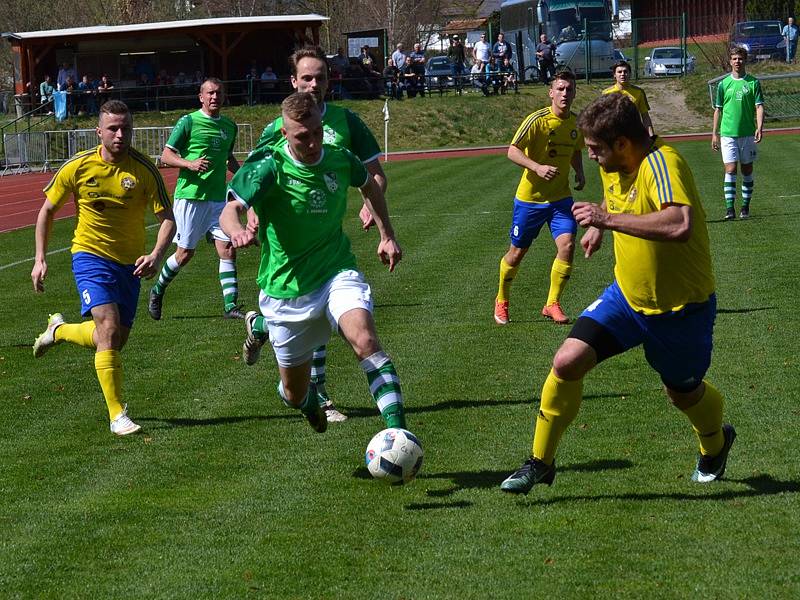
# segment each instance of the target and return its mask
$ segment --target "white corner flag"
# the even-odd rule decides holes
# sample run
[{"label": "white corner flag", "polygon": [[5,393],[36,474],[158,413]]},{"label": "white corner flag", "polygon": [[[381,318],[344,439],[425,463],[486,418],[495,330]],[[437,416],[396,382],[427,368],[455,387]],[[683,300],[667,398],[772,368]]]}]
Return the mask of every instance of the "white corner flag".
[{"label": "white corner flag", "polygon": [[387,162],[388,160],[388,129],[390,117],[389,112],[388,99],[386,99],[382,111],[384,118],[384,161]]}]

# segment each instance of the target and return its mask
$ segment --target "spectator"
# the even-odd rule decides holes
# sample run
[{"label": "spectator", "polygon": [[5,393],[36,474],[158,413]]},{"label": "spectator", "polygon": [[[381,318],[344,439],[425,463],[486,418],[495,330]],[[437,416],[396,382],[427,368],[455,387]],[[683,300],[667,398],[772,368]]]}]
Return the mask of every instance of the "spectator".
[{"label": "spectator", "polygon": [[377,73],[376,61],[374,57],[370,51],[370,47],[368,45],[364,45],[361,49],[361,52],[359,58],[359,62],[364,69],[368,74],[373,73]]},{"label": "spectator", "polygon": [[254,105],[258,102],[260,94],[259,89],[260,78],[256,67],[252,66],[245,77],[247,83],[246,85],[246,89],[249,105]]},{"label": "spectator", "polygon": [[346,72],[349,65],[349,59],[344,53],[343,48],[339,47],[336,54],[330,59],[330,64],[334,77],[337,75],[342,77]]},{"label": "spectator", "polygon": [[511,45],[505,41],[503,32],[502,32],[497,35],[497,40],[492,48],[492,56],[494,57],[498,67],[502,65],[505,58],[511,59],[513,55]]},{"label": "spectator", "polygon": [[[52,102],[53,98],[53,93],[56,91],[51,82],[51,76],[46,73],[44,81],[42,81],[39,87],[40,101],[42,105]],[[52,114],[52,108],[50,106],[48,114]]]},{"label": "spectator", "polygon": [[76,103],[77,85],[72,76],[68,76],[64,84],[63,89],[59,90],[66,92],[67,112],[68,115],[74,115],[76,112]]},{"label": "spectator", "polygon": [[408,98],[413,98],[418,94],[422,97],[424,97],[424,79],[421,79],[417,74],[412,60],[410,56],[407,56],[404,64],[400,69],[401,88],[406,92]]},{"label": "spectator", "polygon": [[502,77],[502,82],[501,93],[505,94],[509,88],[513,88],[515,93],[518,93],[518,88],[517,75],[510,58],[505,58],[500,68],[500,72]]},{"label": "spectator", "polygon": [[398,43],[396,46],[396,50],[392,53],[391,57],[395,65],[399,68],[406,63],[406,59],[407,55],[404,51],[404,47],[403,43]]},{"label": "spectator", "polygon": [[798,27],[795,25],[793,17],[789,17],[786,24],[781,31],[787,46],[787,50],[786,63],[794,63],[798,40]]},{"label": "spectator", "polygon": [[266,65],[260,77],[262,97],[264,101],[271,102],[277,100],[278,82],[278,78],[271,65]]},{"label": "spectator", "polygon": [[451,40],[451,44],[448,50],[447,55],[451,64],[451,68],[454,79],[456,90],[460,93],[466,61],[466,55],[464,46],[458,34],[452,36]]},{"label": "spectator", "polygon": [[399,100],[402,99],[402,91],[399,80],[399,75],[400,71],[395,64],[393,59],[389,58],[387,61],[387,66],[384,68],[383,73],[385,93],[388,97]]},{"label": "spectator", "polygon": [[166,69],[161,69],[156,79],[156,85],[161,86],[170,86],[174,83],[172,77],[168,75]]},{"label": "spectator", "polygon": [[200,85],[205,81],[205,77],[201,70],[196,70],[193,76],[192,81],[193,84]]},{"label": "spectator", "polygon": [[481,61],[485,66],[488,62],[491,55],[491,46],[486,40],[486,34],[481,32],[479,41],[474,44],[473,49],[473,56],[474,62]]},{"label": "spectator", "polygon": [[493,93],[497,95],[502,85],[503,79],[500,74],[500,70],[494,56],[490,56],[489,62],[485,66],[486,79],[487,87],[491,86]]},{"label": "spectator", "polygon": [[95,96],[96,92],[94,84],[88,75],[84,74],[81,80],[77,85],[78,97],[77,107],[79,114],[95,114],[97,109],[96,105]]},{"label": "spectator", "polygon": [[58,72],[57,77],[57,89],[60,91],[66,91],[66,85],[67,79],[71,77],[74,85],[74,82],[78,79],[76,69],[68,63],[64,62]]},{"label": "spectator", "polygon": [[485,97],[489,95],[486,79],[484,63],[480,60],[476,60],[476,61],[471,69],[472,82],[473,86],[481,90]]},{"label": "spectator", "polygon": [[414,43],[414,50],[408,55],[411,59],[413,67],[422,88],[424,90],[426,86],[425,71],[425,55],[420,43]]},{"label": "spectator", "polygon": [[111,91],[115,88],[112,81],[105,73],[101,78],[99,85],[97,86],[98,102],[99,106],[101,106],[107,101],[111,100]]},{"label": "spectator", "polygon": [[547,34],[540,34],[540,42],[536,48],[536,53],[538,64],[540,82],[547,85],[555,73],[555,44],[547,40]]},{"label": "spectator", "polygon": [[136,86],[143,88],[140,93],[140,105],[143,110],[148,111],[150,110],[150,103],[151,87],[152,83],[149,76],[146,72],[141,72]]}]

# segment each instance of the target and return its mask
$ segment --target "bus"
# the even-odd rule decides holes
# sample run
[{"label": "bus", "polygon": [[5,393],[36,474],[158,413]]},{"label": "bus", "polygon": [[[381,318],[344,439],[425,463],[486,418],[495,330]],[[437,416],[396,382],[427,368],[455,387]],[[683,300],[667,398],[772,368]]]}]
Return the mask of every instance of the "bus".
[{"label": "bus", "polygon": [[[550,41],[556,44],[555,62],[557,66],[568,67],[578,76],[587,74],[586,58],[588,53],[589,63],[588,73],[608,77],[615,61],[612,31],[612,11],[616,14],[616,0],[503,0],[500,10],[501,29],[514,47],[513,61],[521,79],[526,80],[534,73],[538,74],[537,59],[535,53],[540,34],[545,33]],[[584,29],[584,24],[588,25],[588,37]]]}]

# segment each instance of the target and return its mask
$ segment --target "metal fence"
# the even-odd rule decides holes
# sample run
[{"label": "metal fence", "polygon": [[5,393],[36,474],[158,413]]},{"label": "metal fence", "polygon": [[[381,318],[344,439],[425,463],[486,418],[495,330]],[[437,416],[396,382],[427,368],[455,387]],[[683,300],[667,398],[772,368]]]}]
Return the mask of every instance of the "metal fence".
[{"label": "metal fence", "polygon": [[[36,170],[46,171],[56,168],[76,153],[96,147],[99,141],[95,129],[80,129],[37,132],[7,133],[3,135],[5,155],[0,176]],[[174,127],[134,127],[132,144],[135,148],[157,161]],[[241,157],[247,156],[253,146],[253,133],[251,124],[238,124],[238,132],[233,154]]]},{"label": "metal fence", "polygon": [[[758,75],[764,98],[765,120],[775,120],[800,118],[800,72]],[[717,87],[720,81],[727,77],[727,73],[714,78],[708,81],[709,98],[712,108],[714,105]]]}]

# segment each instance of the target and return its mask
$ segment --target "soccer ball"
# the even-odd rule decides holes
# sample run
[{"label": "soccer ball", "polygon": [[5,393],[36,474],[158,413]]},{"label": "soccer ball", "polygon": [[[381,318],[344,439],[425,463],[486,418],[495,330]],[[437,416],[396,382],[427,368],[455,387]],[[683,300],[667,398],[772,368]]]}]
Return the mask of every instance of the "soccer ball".
[{"label": "soccer ball", "polygon": [[368,444],[365,455],[366,466],[372,476],[394,485],[402,485],[412,481],[420,468],[423,460],[423,449],[417,438],[410,432],[404,429],[396,428],[390,428],[377,433]]}]

